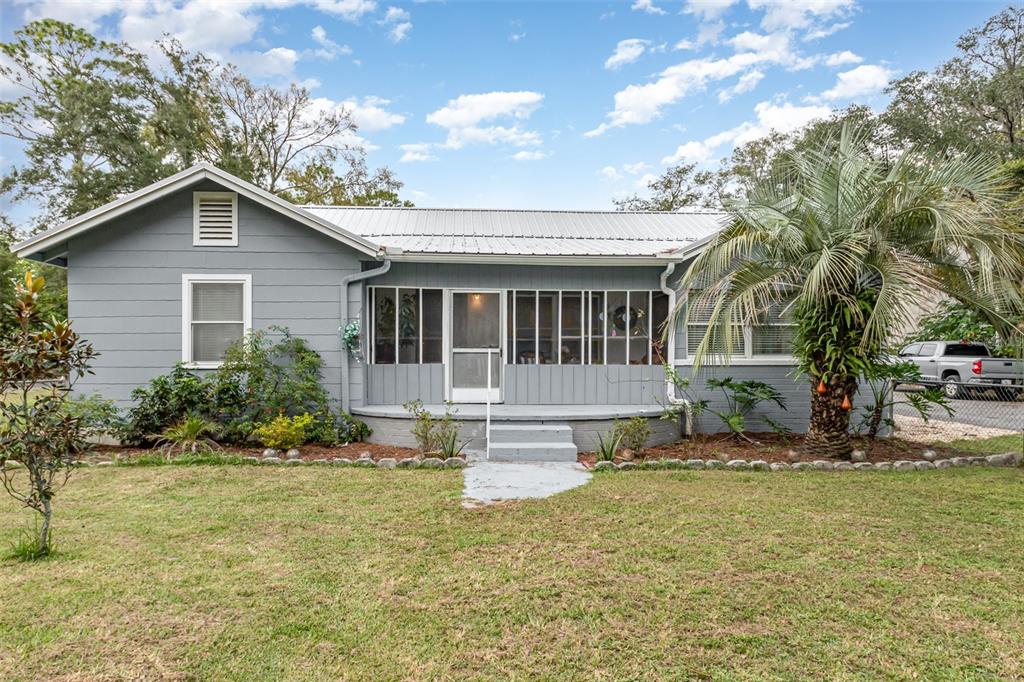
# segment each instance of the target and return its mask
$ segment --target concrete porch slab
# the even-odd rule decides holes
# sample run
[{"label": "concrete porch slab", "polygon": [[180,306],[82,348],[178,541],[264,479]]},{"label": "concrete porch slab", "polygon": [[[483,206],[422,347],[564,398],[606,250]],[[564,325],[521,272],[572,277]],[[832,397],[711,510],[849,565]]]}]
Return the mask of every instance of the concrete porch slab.
[{"label": "concrete porch slab", "polygon": [[463,503],[473,507],[473,502],[488,503],[504,500],[543,498],[584,485],[591,479],[591,473],[583,466],[575,462],[549,462],[521,463],[478,461],[463,470],[464,482]]}]

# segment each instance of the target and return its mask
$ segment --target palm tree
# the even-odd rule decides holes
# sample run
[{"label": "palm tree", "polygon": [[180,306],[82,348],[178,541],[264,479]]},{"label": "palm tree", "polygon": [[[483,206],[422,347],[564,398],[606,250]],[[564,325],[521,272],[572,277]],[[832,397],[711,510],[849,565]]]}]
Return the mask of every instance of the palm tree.
[{"label": "palm tree", "polygon": [[746,198],[726,206],[732,221],[690,265],[679,284],[682,294],[691,294],[686,316],[695,308],[707,314],[708,330],[693,355],[697,366],[713,354],[726,361],[742,335],[742,328],[781,312],[795,320],[794,354],[811,387],[811,412],[806,444],[825,455],[848,456],[851,450],[848,432],[850,407],[863,371],[881,360],[882,349],[924,296],[937,293],[975,305],[998,324],[1001,310],[1020,310],[1019,288],[1003,285],[1020,279],[1024,261],[1024,232],[1004,217],[1004,189],[991,162],[980,157],[939,160],[908,150],[890,165],[872,156],[865,134],[845,124],[840,131],[787,155],[778,175],[758,185]]}]

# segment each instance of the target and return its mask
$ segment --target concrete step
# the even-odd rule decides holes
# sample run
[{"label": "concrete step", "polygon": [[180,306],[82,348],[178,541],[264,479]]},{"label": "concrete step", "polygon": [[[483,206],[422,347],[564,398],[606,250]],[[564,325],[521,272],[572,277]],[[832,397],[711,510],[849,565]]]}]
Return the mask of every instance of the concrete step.
[{"label": "concrete step", "polygon": [[561,462],[574,462],[577,458],[577,448],[573,443],[557,442],[510,442],[496,443],[492,440],[489,457],[491,461],[522,462],[544,461]]},{"label": "concrete step", "polygon": [[515,424],[491,424],[491,443],[523,443],[558,442],[569,443],[573,442],[571,426],[563,424],[533,424],[529,423]]}]

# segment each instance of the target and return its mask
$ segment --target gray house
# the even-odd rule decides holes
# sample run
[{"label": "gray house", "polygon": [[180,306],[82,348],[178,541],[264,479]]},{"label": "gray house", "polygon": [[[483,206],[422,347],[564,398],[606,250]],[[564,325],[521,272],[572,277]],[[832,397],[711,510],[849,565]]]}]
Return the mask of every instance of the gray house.
[{"label": "gray house", "polygon": [[[483,447],[485,415],[491,412],[491,455],[575,457],[576,448],[591,449],[596,435],[609,429],[614,418],[651,417],[655,442],[677,438],[680,424],[658,419],[673,396],[665,380],[664,364],[672,364],[683,377],[691,373],[688,349],[704,333],[700,315],[692,315],[688,329],[672,319],[677,297],[674,285],[687,262],[722,225],[721,213],[650,213],[296,206],[214,167],[200,164],[17,244],[17,255],[67,267],[69,312],[77,331],[100,352],[94,370],[77,388],[128,403],[132,389],[182,362],[200,372],[217,366],[226,347],[250,330],[280,325],[307,339],[326,361],[324,381],[343,409],[367,421],[379,442],[412,444],[404,402],[417,399],[436,412],[450,400],[474,446]],[[772,382],[789,398],[789,410],[769,415],[797,431],[807,424],[807,385],[796,377],[788,346],[792,328],[781,318],[744,330],[743,350],[731,358],[729,367],[701,371]],[[354,320],[361,325],[361,351],[356,358],[343,349],[339,330]],[[720,402],[721,396],[703,389],[703,379],[695,376],[692,394]],[[697,426],[715,430],[713,416]]]}]

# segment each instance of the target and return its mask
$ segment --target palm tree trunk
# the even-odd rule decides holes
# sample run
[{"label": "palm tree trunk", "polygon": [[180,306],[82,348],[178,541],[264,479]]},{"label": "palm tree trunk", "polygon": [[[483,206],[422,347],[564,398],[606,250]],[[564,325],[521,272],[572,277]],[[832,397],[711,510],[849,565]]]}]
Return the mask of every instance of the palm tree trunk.
[{"label": "palm tree trunk", "polygon": [[818,391],[820,379],[811,377],[811,407],[810,422],[805,441],[808,450],[823,456],[849,459],[852,451],[849,433],[849,424],[850,410],[843,408],[844,397],[849,396],[851,403],[857,387],[856,377],[833,377],[826,385],[826,390],[823,394]]}]

